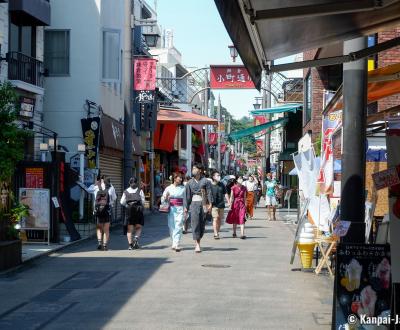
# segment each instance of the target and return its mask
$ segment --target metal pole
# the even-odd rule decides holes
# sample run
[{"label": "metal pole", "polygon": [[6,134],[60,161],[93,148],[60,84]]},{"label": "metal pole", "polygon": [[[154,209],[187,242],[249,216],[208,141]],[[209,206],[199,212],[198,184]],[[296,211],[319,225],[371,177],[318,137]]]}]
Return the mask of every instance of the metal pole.
[{"label": "metal pole", "polygon": [[[365,207],[365,188],[366,130],[367,88],[367,61],[364,59],[353,62],[343,64],[343,97],[344,101],[343,122],[343,138],[344,142],[342,160],[342,168],[341,219],[352,222],[348,233],[342,242],[363,243],[365,239],[365,225],[364,221]],[[368,40],[364,37],[359,38],[344,42],[344,54],[365,48]]]},{"label": "metal pole", "polygon": [[[124,171],[123,175],[124,189],[129,186],[129,181],[133,174],[133,149],[132,145],[133,127],[133,108],[134,97],[133,93],[134,79],[133,61],[134,57],[134,49],[133,45],[134,39],[134,25],[130,30],[130,43],[131,51],[130,72],[129,70],[130,78],[130,82],[129,101],[124,103],[124,149],[123,153],[124,161]],[[133,8],[131,8],[131,12],[133,12]]]},{"label": "metal pole", "polygon": [[[265,89],[263,92],[263,108],[270,108],[271,106],[271,95],[272,75],[268,73],[266,77],[268,93],[266,93]],[[265,169],[266,173],[270,172],[270,133],[265,134]],[[267,116],[267,122],[271,121],[271,116],[269,113]]]},{"label": "metal pole", "polygon": [[[81,191],[79,203],[79,219],[83,219],[84,217],[84,192],[82,188]],[[83,185],[84,179],[84,152],[80,152],[79,157],[80,155],[80,180]]]},{"label": "metal pole", "polygon": [[[204,84],[204,89],[205,87],[204,93],[203,111],[204,111],[203,115],[208,116],[208,103],[207,96],[208,90],[206,89],[208,86],[208,74],[206,70],[205,69]],[[208,125],[205,125],[205,140],[204,138],[205,146],[205,154],[206,162],[205,167],[208,172],[209,168],[209,152],[208,133]]]},{"label": "metal pole", "polygon": [[[154,147],[154,134],[152,130],[150,133],[150,155],[149,153],[150,161],[150,210],[153,210],[154,203],[155,199],[154,192]],[[178,165],[179,163],[179,154],[178,156]]]},{"label": "metal pole", "polygon": [[217,161],[218,161],[217,165],[217,169],[220,173],[221,169],[221,133],[220,129],[221,119],[221,103],[220,94],[218,98],[217,117],[218,122],[217,135],[217,142],[218,140],[217,147]]}]

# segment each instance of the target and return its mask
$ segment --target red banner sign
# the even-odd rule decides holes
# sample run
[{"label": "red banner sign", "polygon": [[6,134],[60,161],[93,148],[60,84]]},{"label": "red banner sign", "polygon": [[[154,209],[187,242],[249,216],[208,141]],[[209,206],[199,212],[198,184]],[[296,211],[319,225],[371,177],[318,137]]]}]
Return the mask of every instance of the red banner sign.
[{"label": "red banner sign", "polygon": [[216,133],[209,133],[209,145],[215,145],[219,142],[217,140],[218,138],[218,134]]},{"label": "red banner sign", "polygon": [[247,70],[244,66],[229,66],[221,65],[219,66],[210,66],[210,87],[213,89],[254,89],[255,87]]},{"label": "red banner sign", "polygon": [[256,150],[257,154],[262,154],[264,151],[264,145],[263,140],[256,140],[256,148],[257,146]]},{"label": "red banner sign", "polygon": [[26,168],[25,173],[25,182],[26,180],[25,188],[44,188],[44,169],[42,168]]},{"label": "red banner sign", "polygon": [[221,144],[221,152],[222,154],[226,152],[227,148],[226,144]]},{"label": "red banner sign", "polygon": [[139,91],[144,91],[142,90],[150,91],[154,91],[156,87],[156,60],[147,58],[139,58],[134,60],[134,90]]}]

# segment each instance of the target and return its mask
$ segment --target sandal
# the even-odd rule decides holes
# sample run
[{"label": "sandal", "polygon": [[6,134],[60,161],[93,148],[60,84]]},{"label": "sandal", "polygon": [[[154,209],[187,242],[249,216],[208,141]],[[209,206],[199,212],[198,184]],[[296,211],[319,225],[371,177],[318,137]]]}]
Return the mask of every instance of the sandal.
[{"label": "sandal", "polygon": [[239,238],[241,239],[246,239],[246,236],[244,235]]},{"label": "sandal", "polygon": [[220,239],[219,235],[214,235],[214,239],[216,240]]},{"label": "sandal", "polygon": [[233,238],[235,238],[237,237],[236,233],[233,233],[232,237],[233,235]]}]

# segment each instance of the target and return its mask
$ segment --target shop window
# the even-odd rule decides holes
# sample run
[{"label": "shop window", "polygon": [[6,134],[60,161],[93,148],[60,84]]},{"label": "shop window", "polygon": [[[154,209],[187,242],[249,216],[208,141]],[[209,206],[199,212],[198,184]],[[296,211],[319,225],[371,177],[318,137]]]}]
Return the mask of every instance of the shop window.
[{"label": "shop window", "polygon": [[70,71],[70,32],[67,30],[45,30],[45,45],[44,60],[44,64],[49,76],[62,76],[69,75]]},{"label": "shop window", "polygon": [[310,121],[312,116],[312,81],[311,70],[306,77],[305,80],[304,87],[305,85],[304,92],[304,114],[303,123],[304,125]]}]

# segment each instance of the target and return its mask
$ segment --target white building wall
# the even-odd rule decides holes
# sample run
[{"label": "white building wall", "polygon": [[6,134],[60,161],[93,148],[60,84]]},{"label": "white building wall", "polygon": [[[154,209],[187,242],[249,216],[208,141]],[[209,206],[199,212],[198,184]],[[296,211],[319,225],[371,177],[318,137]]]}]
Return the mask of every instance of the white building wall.
[{"label": "white building wall", "polygon": [[[1,57],[5,57],[5,56],[8,51],[8,38],[9,32],[8,34],[9,28],[8,9],[8,5],[7,3],[4,3],[0,4],[0,31]],[[8,66],[6,61],[1,61],[0,77],[0,81],[3,82],[7,77]]]},{"label": "white building wall", "polygon": [[[118,119],[117,113],[121,113],[120,106],[120,88],[103,86],[101,81],[102,65],[102,21],[112,27],[111,13],[115,12],[111,7],[111,0],[72,0],[68,1],[60,0],[53,0],[52,5],[52,24],[45,29],[70,29],[70,75],[61,77],[47,77],[45,83],[46,92],[45,103],[45,125],[59,133],[59,143],[66,146],[71,151],[65,155],[67,160],[76,153],[78,144],[82,142],[82,132],[80,120],[88,115],[85,103],[86,99],[93,101],[102,106],[105,112]],[[126,0],[112,0],[112,3],[121,11],[120,4]],[[102,9],[106,9],[110,12],[102,16]],[[119,27],[124,27],[122,23]],[[116,105],[113,103],[117,99]]]}]

